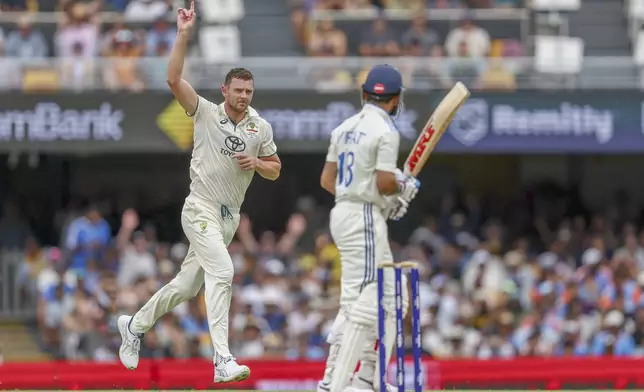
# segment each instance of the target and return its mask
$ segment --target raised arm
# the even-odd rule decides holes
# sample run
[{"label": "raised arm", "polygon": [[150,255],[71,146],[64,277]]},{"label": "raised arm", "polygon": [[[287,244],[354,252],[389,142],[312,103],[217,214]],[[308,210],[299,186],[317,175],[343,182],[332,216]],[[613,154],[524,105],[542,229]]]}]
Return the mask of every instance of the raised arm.
[{"label": "raised arm", "polygon": [[177,27],[178,33],[169,58],[167,73],[167,82],[175,98],[184,109],[190,116],[194,115],[197,109],[198,103],[198,95],[190,84],[182,78],[184,62],[188,49],[188,44],[196,19],[196,14],[194,8],[194,0],[191,0],[189,9],[180,8],[178,12]]}]

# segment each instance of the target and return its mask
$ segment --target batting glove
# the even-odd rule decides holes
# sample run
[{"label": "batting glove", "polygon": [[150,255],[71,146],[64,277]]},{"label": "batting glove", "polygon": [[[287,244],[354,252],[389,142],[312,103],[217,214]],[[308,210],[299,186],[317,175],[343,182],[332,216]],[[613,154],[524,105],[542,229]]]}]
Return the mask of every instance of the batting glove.
[{"label": "batting glove", "polygon": [[398,196],[391,197],[388,209],[386,211],[385,215],[388,219],[396,221],[400,220],[407,213],[409,204],[402,198]]},{"label": "batting glove", "polygon": [[400,191],[397,196],[405,201],[408,205],[416,196],[418,192],[421,182],[415,178],[411,176],[406,176],[401,170],[397,169],[395,174],[398,185]]}]

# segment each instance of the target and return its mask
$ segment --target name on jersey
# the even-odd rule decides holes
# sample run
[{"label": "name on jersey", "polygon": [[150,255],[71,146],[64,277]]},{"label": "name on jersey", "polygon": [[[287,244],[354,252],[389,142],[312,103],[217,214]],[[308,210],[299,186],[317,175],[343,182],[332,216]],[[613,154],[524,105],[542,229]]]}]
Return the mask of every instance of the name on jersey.
[{"label": "name on jersey", "polygon": [[366,135],[364,132],[359,132],[351,130],[343,133],[342,133],[339,141],[344,144],[359,144],[362,137]]}]

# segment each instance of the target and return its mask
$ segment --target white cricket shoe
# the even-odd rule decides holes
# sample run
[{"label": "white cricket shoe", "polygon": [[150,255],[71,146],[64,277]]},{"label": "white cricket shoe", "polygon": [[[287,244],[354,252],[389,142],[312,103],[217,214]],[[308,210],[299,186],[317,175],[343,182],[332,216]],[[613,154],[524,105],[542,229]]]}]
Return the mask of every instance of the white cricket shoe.
[{"label": "white cricket shoe", "polygon": [[230,356],[229,357],[221,358],[218,364],[215,364],[215,372],[214,383],[223,383],[246,380],[250,375],[250,369],[244,365],[239,365],[234,357]]},{"label": "white cricket shoe", "polygon": [[123,365],[128,369],[132,370],[137,368],[139,361],[139,355],[141,339],[143,335],[138,335],[131,332],[129,328],[129,325],[132,319],[132,316],[123,315],[118,318],[117,324],[122,340],[122,342],[119,351],[119,357]]}]

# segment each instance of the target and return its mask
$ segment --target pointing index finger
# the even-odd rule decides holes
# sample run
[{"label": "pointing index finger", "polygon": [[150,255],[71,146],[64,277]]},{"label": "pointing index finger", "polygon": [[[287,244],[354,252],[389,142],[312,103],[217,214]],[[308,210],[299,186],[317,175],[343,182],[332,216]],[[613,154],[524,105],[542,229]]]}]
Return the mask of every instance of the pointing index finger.
[{"label": "pointing index finger", "polygon": [[196,1],[192,0],[190,2],[190,11],[194,11],[195,2]]}]

